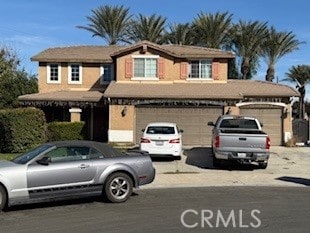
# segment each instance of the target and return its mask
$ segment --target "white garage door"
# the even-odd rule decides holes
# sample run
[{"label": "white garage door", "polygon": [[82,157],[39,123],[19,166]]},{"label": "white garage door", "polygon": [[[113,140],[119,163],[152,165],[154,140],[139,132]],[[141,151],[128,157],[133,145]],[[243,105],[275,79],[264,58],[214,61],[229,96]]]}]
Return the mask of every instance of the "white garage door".
[{"label": "white garage door", "polygon": [[141,130],[145,128],[148,123],[153,122],[173,122],[177,124],[179,128],[184,130],[183,137],[183,145],[211,145],[211,132],[212,128],[206,124],[210,121],[215,121],[219,116],[223,114],[223,108],[221,107],[196,108],[172,107],[136,107],[136,143],[139,142],[142,135],[142,131]]},{"label": "white garage door", "polygon": [[272,145],[282,145],[283,123],[282,116],[281,118],[282,112],[282,108],[254,108],[254,105],[253,108],[241,108],[240,110],[240,114],[243,115],[248,116],[252,116],[258,118],[261,123],[263,123],[263,131],[264,131],[270,136]]}]

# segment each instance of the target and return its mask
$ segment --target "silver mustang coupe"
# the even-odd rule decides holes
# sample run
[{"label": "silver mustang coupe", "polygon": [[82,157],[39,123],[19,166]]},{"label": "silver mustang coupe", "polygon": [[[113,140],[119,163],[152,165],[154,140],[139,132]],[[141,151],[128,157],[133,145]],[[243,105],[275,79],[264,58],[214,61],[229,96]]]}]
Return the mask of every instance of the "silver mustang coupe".
[{"label": "silver mustang coupe", "polygon": [[44,144],[18,157],[11,161],[0,161],[0,210],[6,207],[18,204],[39,202],[78,197],[98,195],[102,195],[105,200],[118,203],[126,201],[132,194],[133,187],[138,187],[152,182],[155,177],[155,170],[148,154],[140,151],[121,152],[106,144],[97,142],[87,141],[63,141],[59,142],[53,142]]}]

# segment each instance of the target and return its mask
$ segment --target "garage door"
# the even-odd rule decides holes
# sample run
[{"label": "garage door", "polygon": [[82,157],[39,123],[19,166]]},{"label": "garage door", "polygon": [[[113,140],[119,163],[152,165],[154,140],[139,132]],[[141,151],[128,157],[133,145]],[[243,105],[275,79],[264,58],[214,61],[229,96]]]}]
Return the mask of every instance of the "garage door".
[{"label": "garage door", "polygon": [[272,145],[281,145],[282,143],[282,134],[283,130],[282,129],[282,120],[281,116],[282,114],[282,108],[241,108],[240,110],[240,114],[243,115],[248,116],[252,116],[258,118],[261,123],[263,123],[263,130],[270,136]]},{"label": "garage door", "polygon": [[153,122],[173,122],[177,124],[179,128],[184,130],[183,137],[183,145],[211,145],[211,133],[212,127],[207,125],[208,121],[215,121],[219,116],[223,114],[223,107],[193,108],[179,108],[171,107],[167,108],[157,107],[136,107],[136,144],[140,141],[142,134],[141,130],[145,128],[148,123]]}]

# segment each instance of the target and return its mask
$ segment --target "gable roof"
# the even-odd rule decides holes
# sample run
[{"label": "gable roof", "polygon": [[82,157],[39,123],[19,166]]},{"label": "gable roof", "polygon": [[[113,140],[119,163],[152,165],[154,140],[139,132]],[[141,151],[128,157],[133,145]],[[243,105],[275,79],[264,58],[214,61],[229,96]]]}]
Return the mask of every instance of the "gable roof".
[{"label": "gable roof", "polygon": [[148,47],[153,49],[167,54],[173,57],[182,58],[189,58],[187,59],[196,58],[233,58],[235,57],[234,53],[227,51],[196,46],[176,45],[160,45],[146,41],[142,41],[135,44],[126,46],[110,45],[112,46],[74,46],[60,47],[50,48],[43,51],[32,57],[30,61],[53,62],[86,62],[91,63],[104,62],[113,62],[112,58],[144,47],[146,48]]},{"label": "gable roof", "polygon": [[104,94],[104,97],[115,98],[145,98],[150,99],[154,98],[163,99],[219,99],[236,100],[246,98],[263,98],[261,97],[275,98],[299,96],[298,92],[289,86],[267,82],[251,80],[228,80],[228,83],[171,83],[167,84],[127,83],[111,83],[108,87]]}]

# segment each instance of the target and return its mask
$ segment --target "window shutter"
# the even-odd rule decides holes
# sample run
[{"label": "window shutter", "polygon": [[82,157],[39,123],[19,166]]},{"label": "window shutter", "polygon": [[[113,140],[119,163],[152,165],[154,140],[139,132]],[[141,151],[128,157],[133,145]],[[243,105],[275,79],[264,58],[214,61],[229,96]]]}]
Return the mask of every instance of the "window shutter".
[{"label": "window shutter", "polygon": [[181,79],[187,79],[188,75],[188,63],[186,62],[181,62],[180,78]]},{"label": "window shutter", "polygon": [[219,80],[219,67],[220,63],[218,62],[213,62],[212,65],[212,76],[213,80]]},{"label": "window shutter", "polygon": [[133,72],[132,73],[133,69],[133,62],[131,58],[127,58],[125,61],[125,78],[132,78]]},{"label": "window shutter", "polygon": [[159,79],[163,79],[164,77],[164,70],[165,72],[164,67],[165,69],[164,65],[164,61],[165,62],[163,58],[159,58],[158,61],[158,77]]}]

